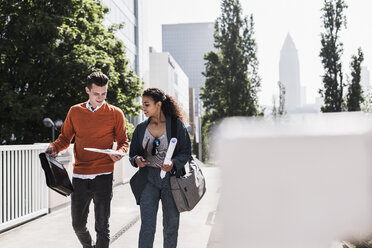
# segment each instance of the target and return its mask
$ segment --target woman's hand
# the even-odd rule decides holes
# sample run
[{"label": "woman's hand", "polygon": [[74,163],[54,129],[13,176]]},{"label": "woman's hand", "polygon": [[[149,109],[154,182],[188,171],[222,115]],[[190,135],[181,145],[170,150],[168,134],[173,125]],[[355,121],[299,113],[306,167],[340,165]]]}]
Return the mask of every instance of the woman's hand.
[{"label": "woman's hand", "polygon": [[142,156],[137,156],[136,159],[136,165],[137,163],[138,167],[142,167],[140,168],[144,167],[149,164],[149,162],[145,160]]},{"label": "woman's hand", "polygon": [[121,155],[109,154],[110,158],[115,162],[116,162],[122,159],[123,156]]},{"label": "woman's hand", "polygon": [[171,161],[170,164],[163,164],[163,166],[161,166],[161,169],[166,172],[172,171],[171,170],[173,167],[173,161]]}]

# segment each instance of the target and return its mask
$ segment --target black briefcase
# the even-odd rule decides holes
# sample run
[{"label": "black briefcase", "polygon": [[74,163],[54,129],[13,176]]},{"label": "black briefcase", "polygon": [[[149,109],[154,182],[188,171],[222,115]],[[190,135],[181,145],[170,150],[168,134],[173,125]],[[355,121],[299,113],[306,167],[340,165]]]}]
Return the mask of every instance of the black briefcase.
[{"label": "black briefcase", "polygon": [[73,192],[73,188],[67,172],[64,167],[63,164],[58,161],[54,158],[52,157],[48,154],[44,152],[39,154],[39,156],[41,163],[43,169],[45,173],[47,186],[53,190],[64,196],[68,196],[69,195]]}]

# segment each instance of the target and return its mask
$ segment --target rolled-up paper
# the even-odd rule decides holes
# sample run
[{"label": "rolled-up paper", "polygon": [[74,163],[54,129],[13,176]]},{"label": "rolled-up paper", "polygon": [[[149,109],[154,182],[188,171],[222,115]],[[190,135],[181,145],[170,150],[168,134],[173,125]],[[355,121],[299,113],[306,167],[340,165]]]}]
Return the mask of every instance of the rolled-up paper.
[{"label": "rolled-up paper", "polygon": [[[175,148],[177,143],[177,138],[172,138],[170,141],[168,148],[163,164],[165,164],[169,165],[171,163],[171,159]],[[166,173],[165,171],[161,170],[160,175],[161,178],[163,179],[165,177]]]}]

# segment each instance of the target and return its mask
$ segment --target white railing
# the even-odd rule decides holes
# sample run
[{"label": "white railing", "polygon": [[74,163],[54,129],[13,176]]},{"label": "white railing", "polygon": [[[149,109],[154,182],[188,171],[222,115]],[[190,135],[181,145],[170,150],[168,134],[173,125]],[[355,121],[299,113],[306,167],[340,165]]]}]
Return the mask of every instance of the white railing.
[{"label": "white railing", "polygon": [[38,144],[36,145],[16,145],[0,146],[0,184],[1,188],[0,193],[0,232],[4,230],[41,215],[48,213],[48,191],[46,186],[44,173],[41,167],[38,154],[46,149],[46,144]]}]

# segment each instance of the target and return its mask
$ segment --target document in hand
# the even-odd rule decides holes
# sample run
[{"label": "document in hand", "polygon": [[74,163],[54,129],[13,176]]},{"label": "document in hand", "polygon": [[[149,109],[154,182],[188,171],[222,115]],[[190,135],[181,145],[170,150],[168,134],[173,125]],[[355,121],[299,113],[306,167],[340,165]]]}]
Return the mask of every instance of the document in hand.
[{"label": "document in hand", "polygon": [[108,154],[115,155],[128,156],[128,153],[121,152],[117,150],[109,149],[105,149],[89,148],[84,148],[84,150],[95,152]]},{"label": "document in hand", "polygon": [[[163,164],[170,164],[173,153],[177,143],[177,138],[172,138],[170,141]],[[166,173],[165,171],[161,170],[160,175],[161,179],[163,179],[165,177]]]}]

